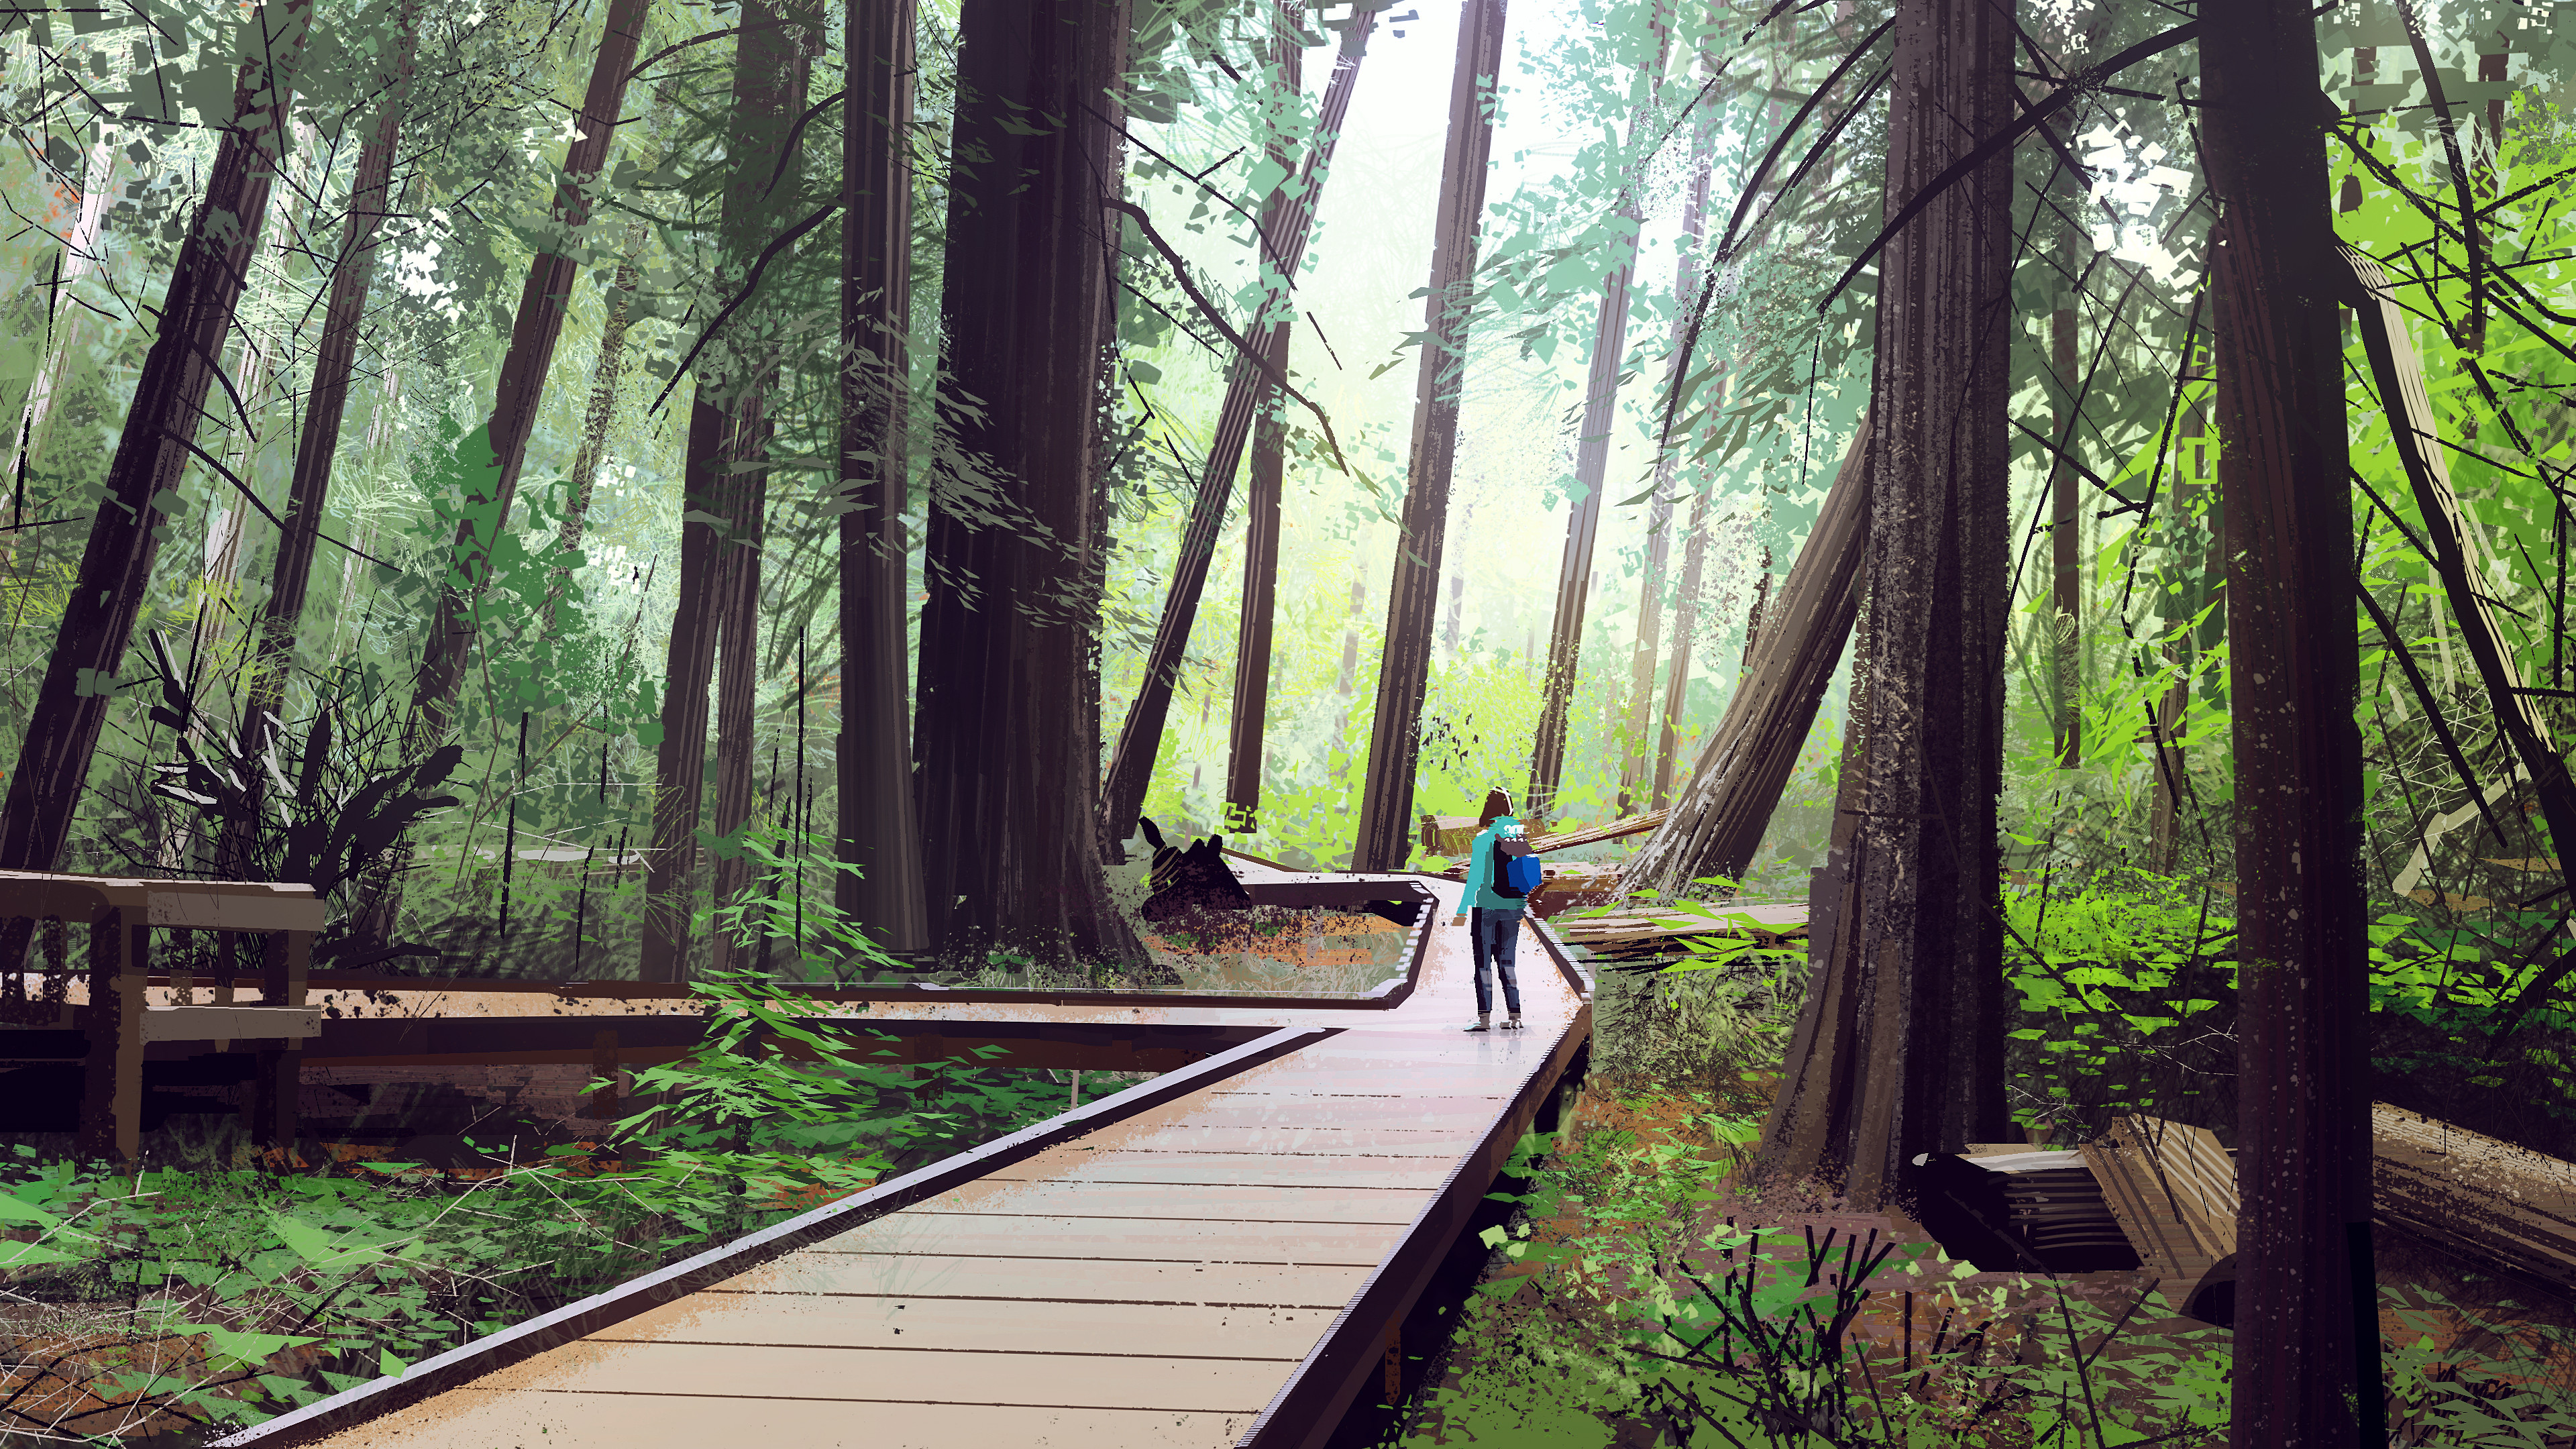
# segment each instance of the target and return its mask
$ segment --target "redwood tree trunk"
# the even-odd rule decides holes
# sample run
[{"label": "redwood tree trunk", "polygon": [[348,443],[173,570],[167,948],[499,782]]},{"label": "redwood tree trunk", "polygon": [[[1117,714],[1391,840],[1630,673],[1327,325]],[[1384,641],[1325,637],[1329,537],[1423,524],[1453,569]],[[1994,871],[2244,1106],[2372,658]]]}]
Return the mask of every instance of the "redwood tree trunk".
[{"label": "redwood tree trunk", "polygon": [[[1225,828],[1230,832],[1256,832],[1262,779],[1284,480],[1284,429],[1277,415],[1276,394],[1254,424],[1247,481],[1245,567],[1240,611],[1230,726]],[[1282,4],[1275,55],[1282,91],[1291,96],[1302,95],[1302,49],[1296,11]],[[1287,374],[1294,322],[1282,318],[1262,339],[1268,365],[1282,375]],[[1286,201],[1276,192],[1266,205],[1260,224],[1264,235],[1276,235]],[[1286,172],[1294,160],[1283,148],[1269,151],[1270,161]]]},{"label": "redwood tree trunk", "polygon": [[845,96],[843,352],[840,479],[848,510],[840,515],[841,734],[838,757],[839,858],[861,871],[835,873],[835,904],[886,952],[913,956],[930,948],[911,752],[906,536],[902,521],[907,491],[912,170],[908,136],[913,104],[913,0],[852,0],[847,17],[849,83]]},{"label": "redwood tree trunk", "polygon": [[641,280],[637,261],[648,237],[640,222],[629,229],[627,236],[628,256],[620,261],[611,286],[593,374],[592,390],[585,412],[582,441],[569,476],[573,491],[558,533],[558,552],[564,559],[550,585],[543,624],[546,634],[554,631],[559,600],[570,590],[573,568],[569,560],[581,547],[598,471],[607,458],[607,442],[614,420],[626,338],[631,326],[630,301]]},{"label": "redwood tree trunk", "polygon": [[[1633,256],[1609,273],[1597,313],[1586,400],[1577,450],[1577,498],[1570,513],[1557,588],[1542,708],[1535,742],[1532,775],[1522,811],[1534,828],[1555,815],[1569,732],[1571,699],[1579,676],[1581,646],[1608,453],[1631,298]],[[1620,214],[1633,238],[1640,217],[1632,208]]]},{"label": "redwood tree trunk", "polygon": [[[1102,792],[1102,840],[1119,843],[1133,833],[1161,744],[1170,701],[1222,525],[1234,477],[1257,414],[1269,405],[1275,386],[1255,359],[1236,357],[1229,368],[1228,384],[1161,616],[1140,683],[1110,759]],[[1308,157],[1293,185],[1283,185],[1264,206],[1263,271],[1277,267],[1252,333],[1287,307],[1289,291],[1309,239],[1317,204],[1377,13],[1363,10],[1345,30]]]},{"label": "redwood tree trunk", "polygon": [[[727,837],[742,829],[751,809],[752,695],[757,679],[757,606],[765,504],[767,421],[762,395],[776,368],[774,334],[762,324],[775,313],[755,302],[731,323],[731,369],[703,359],[697,367],[689,443],[690,512],[706,516],[682,522],[680,607],[667,657],[641,980],[682,980],[695,898],[691,888],[705,771],[708,678],[720,643],[725,663],[717,683],[719,724],[714,835]],[[745,3],[736,57],[729,155],[741,158],[719,209],[717,279],[726,296],[737,295],[760,252],[779,234],[796,191],[797,168],[778,159],[803,103],[810,60],[821,43],[821,19],[816,6]],[[721,907],[747,883],[749,862],[735,851],[718,855],[713,873],[714,900]],[[726,971],[740,965],[722,929],[715,931],[712,968]]]},{"label": "redwood tree trunk", "polygon": [[[177,493],[259,237],[282,151],[292,75],[312,26],[309,0],[255,10],[247,36],[258,59],[240,68],[234,96],[235,127],[225,133],[162,301],[158,331],[145,359],[86,545],[0,809],[0,868],[46,871],[57,869],[147,586],[166,514],[159,498]],[[0,920],[0,963],[23,959],[33,922]]]},{"label": "redwood tree trunk", "polygon": [[1435,626],[1446,518],[1453,468],[1476,252],[1492,136],[1492,121],[1506,20],[1506,0],[1468,0],[1462,11],[1440,191],[1435,214],[1434,247],[1401,534],[1393,570],[1353,868],[1364,873],[1402,868],[1417,835],[1412,809],[1420,724]]},{"label": "redwood tree trunk", "polygon": [[1705,561],[1710,493],[1705,490],[1696,493],[1674,620],[1674,641],[1659,722],[1652,809],[1665,809],[1671,796],[1689,680],[1693,664],[1693,641]]},{"label": "redwood tree trunk", "polygon": [[[1284,487],[1284,428],[1274,415],[1256,422],[1248,473],[1245,577],[1238,630],[1238,644],[1230,729],[1226,830],[1257,832],[1263,761]],[[1292,323],[1284,321],[1273,326],[1264,344],[1269,362],[1284,373],[1290,359]]]},{"label": "redwood tree trunk", "polygon": [[963,7],[942,321],[941,446],[932,477],[916,720],[925,891],[933,938],[949,961],[980,966],[994,948],[1053,963],[1125,965],[1143,952],[1109,898],[1096,825],[1100,761],[1080,722],[1098,706],[1086,693],[1105,550],[1098,427],[1111,318],[1111,253],[1121,220],[1103,204],[1119,199],[1118,98],[1130,31],[1126,0],[967,0]]},{"label": "redwood tree trunk", "polygon": [[2229,534],[2239,976],[2239,1185],[2237,1324],[2231,1440],[2240,1449],[2373,1443],[2382,1405],[2370,1239],[2369,1059],[2364,1036],[2369,956],[2360,865],[2362,773],[2340,314],[2346,276],[2331,223],[2328,160],[2315,109],[2319,55],[2308,7],[2289,0],[2246,0],[2206,9],[2201,37],[2207,178],[2222,219],[2213,243],[2219,481]]},{"label": "redwood tree trunk", "polygon": [[[1831,1045],[1830,1071],[1796,1058],[1766,1131],[1772,1167],[1834,1179],[1856,1204],[1904,1201],[1911,1159],[2005,1132],[1997,799],[2001,777],[2008,467],[2010,161],[1993,160],[1932,203],[1883,253],[1870,421],[1872,493],[1867,590],[1873,628],[1861,728],[1869,799],[1839,870],[1818,873],[1816,904],[1848,903],[1810,977],[1810,998],[1841,1001],[1845,1027],[1805,1034],[1810,1052]],[[1897,11],[1889,119],[1887,214],[2011,118],[2012,18],[1980,0],[1906,0]]]},{"label": "redwood tree trunk", "polygon": [[[509,345],[502,362],[487,433],[498,472],[491,498],[470,498],[469,505],[497,505],[505,526],[566,314],[578,265],[572,257],[548,251],[534,257],[515,314]],[[578,180],[594,177],[604,168],[621,115],[627,85],[634,67],[651,0],[610,0],[601,43],[562,170]],[[442,736],[475,639],[470,610],[474,598],[461,587],[444,586],[432,617],[414,697],[413,739],[433,742]],[[566,185],[554,201],[553,220],[564,227],[582,227],[589,219],[588,202],[576,185]],[[470,523],[460,526],[455,547],[461,554],[473,547]]]}]

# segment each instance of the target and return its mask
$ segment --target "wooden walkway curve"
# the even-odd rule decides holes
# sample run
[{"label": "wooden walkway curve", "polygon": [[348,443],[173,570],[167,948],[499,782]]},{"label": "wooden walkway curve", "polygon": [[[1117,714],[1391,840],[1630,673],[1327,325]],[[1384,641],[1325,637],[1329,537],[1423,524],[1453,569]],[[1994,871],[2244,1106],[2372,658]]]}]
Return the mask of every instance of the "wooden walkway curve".
[{"label": "wooden walkway curve", "polygon": [[[1301,1446],[1319,1444],[1384,1371],[1387,1329],[1409,1310],[1590,1035],[1591,1009],[1582,973],[1531,924],[1519,950],[1527,1032],[1461,1033],[1473,1004],[1468,940],[1439,918],[1412,994],[1394,1009],[1219,1007],[1015,1007],[989,1001],[883,1007],[884,1014],[995,1021],[1016,1012],[1059,1022],[1087,1014],[1275,1027],[1266,1036],[1006,1138],[218,1442],[220,1446],[627,1449],[737,1442],[883,1446]],[[1441,911],[1454,909],[1458,886],[1432,880]]]}]

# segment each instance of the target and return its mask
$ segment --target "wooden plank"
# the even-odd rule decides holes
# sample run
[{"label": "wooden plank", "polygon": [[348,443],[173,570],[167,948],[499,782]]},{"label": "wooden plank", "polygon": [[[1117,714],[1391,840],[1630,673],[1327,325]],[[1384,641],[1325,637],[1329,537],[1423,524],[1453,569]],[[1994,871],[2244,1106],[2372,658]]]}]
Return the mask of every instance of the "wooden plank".
[{"label": "wooden plank", "polygon": [[1159,1188],[1097,1183],[1065,1183],[1051,1179],[1017,1180],[996,1176],[932,1199],[923,1210],[1057,1216],[1173,1216],[1189,1220],[1221,1220],[1252,1222],[1298,1222],[1407,1223],[1417,1210],[1419,1194],[1368,1188],[1303,1187],[1273,1184],[1212,1185],[1196,1189],[1184,1201]]},{"label": "wooden plank", "polygon": [[830,1250],[871,1253],[1269,1265],[1325,1264],[1372,1266],[1400,1230],[1387,1224],[1289,1224],[1155,1218],[993,1216],[971,1213],[926,1213],[914,1210],[880,1219],[834,1241]]},{"label": "wooden plank", "polygon": [[1320,1308],[1160,1306],[1147,1313],[1124,1307],[1034,1299],[1019,1301],[708,1291],[661,1307],[593,1337],[598,1340],[756,1344],[838,1344],[892,1348],[1046,1352],[1072,1347],[1113,1345],[1121,1353],[1173,1357],[1211,1356],[1295,1361],[1330,1323],[1332,1311]]},{"label": "wooden plank", "polygon": [[1215,1264],[1060,1258],[895,1255],[836,1251],[818,1247],[756,1271],[711,1286],[739,1291],[840,1294],[885,1297],[1081,1303],[1335,1309],[1345,1303],[1367,1273],[1365,1267]]},{"label": "wooden plank", "polygon": [[647,1446],[793,1445],[819,1449],[966,1449],[970,1446],[1103,1445],[1131,1449],[1205,1449],[1234,1442],[1252,1419],[1249,1413],[1174,1413],[1168,1411],[939,1405],[835,1398],[747,1399],[713,1393],[581,1394],[496,1392],[467,1387],[440,1399],[433,1411],[414,1418],[360,1425],[318,1442],[337,1449],[641,1449]]},{"label": "wooden plank", "polygon": [[1092,1353],[916,1352],[885,1348],[816,1348],[780,1345],[625,1343],[581,1340],[488,1376],[476,1385],[487,1393],[536,1388],[550,1394],[660,1395],[676,1386],[717,1385],[735,1399],[834,1399],[851,1402],[915,1402],[1084,1408],[1139,1408],[1176,1413],[1219,1413],[1258,1410],[1283,1374],[1279,1364],[1263,1359],[1159,1358]]},{"label": "wooden plank", "polygon": [[1668,813],[1668,808],[1625,817],[1599,826],[1559,832],[1532,837],[1530,842],[1534,853],[1543,853],[1653,831],[1662,825]]},{"label": "wooden plank", "polygon": [[2237,1194],[2233,1163],[2210,1132],[2142,1115],[2115,1119],[2110,1134],[2079,1149],[2102,1189],[2104,1199],[2147,1270],[2167,1280],[2168,1301],[2181,1303],[2197,1281],[2236,1249]]}]

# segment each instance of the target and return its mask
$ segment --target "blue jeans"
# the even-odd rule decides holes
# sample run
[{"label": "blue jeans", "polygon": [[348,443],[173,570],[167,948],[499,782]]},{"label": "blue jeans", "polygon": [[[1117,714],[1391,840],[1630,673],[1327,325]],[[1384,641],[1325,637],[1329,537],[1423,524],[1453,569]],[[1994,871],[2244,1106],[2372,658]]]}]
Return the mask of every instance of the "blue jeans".
[{"label": "blue jeans", "polygon": [[1516,976],[1516,952],[1523,911],[1480,908],[1471,909],[1470,926],[1474,960],[1478,1016],[1490,1015],[1494,972],[1498,967],[1507,1009],[1514,1016],[1522,1011]]}]

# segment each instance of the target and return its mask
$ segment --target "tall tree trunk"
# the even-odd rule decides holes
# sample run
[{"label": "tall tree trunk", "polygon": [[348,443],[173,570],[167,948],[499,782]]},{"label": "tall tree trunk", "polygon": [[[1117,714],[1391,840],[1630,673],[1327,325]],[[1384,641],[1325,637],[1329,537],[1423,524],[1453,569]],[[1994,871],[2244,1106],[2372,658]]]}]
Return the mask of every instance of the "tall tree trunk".
[{"label": "tall tree trunk", "polygon": [[2229,531],[2239,979],[2239,1179],[2237,1335],[2230,1441],[2240,1449],[2373,1443],[2384,1437],[2370,1221],[2369,1061],[2364,1034],[2369,962],[2361,868],[2362,773],[2340,303],[2350,284],[2331,223],[2328,162],[2316,111],[2317,43],[2308,7],[2290,0],[2250,0],[2210,9],[2201,22],[2205,163],[2223,234],[2213,238],[2219,483]]},{"label": "tall tree trunk", "polygon": [[1143,959],[1142,947],[1110,901],[1097,824],[1098,756],[1079,722],[1097,711],[1094,611],[1102,584],[1106,542],[1098,426],[1111,317],[1110,269],[1119,222],[1118,94],[1131,28],[1126,0],[964,0],[961,17],[940,382],[940,446],[930,504],[916,722],[925,891],[934,940],[947,960],[979,966],[999,947],[1045,962],[1122,965]]},{"label": "tall tree trunk", "polygon": [[559,529],[558,550],[564,560],[550,583],[541,626],[546,634],[554,633],[560,600],[570,591],[574,567],[569,559],[580,549],[595,491],[596,475],[608,457],[607,442],[615,417],[625,342],[631,326],[630,303],[641,278],[637,259],[646,246],[647,232],[642,223],[631,224],[626,235],[627,255],[621,259],[613,279],[594,368],[592,390],[585,412],[582,440],[569,476],[573,492]]},{"label": "tall tree trunk", "polygon": [[1745,673],[1716,729],[1709,736],[1678,803],[1623,874],[1630,886],[1678,894],[1693,880],[1713,875],[1739,879],[1750,864],[1838,665],[1859,604],[1868,545],[1871,489],[1870,418],[1864,416],[1780,598],[1749,645]]},{"label": "tall tree trunk", "polygon": [[[1570,727],[1570,705],[1579,676],[1581,646],[1617,389],[1631,299],[1633,253],[1608,275],[1598,312],[1577,456],[1577,498],[1570,512],[1557,587],[1542,707],[1535,743],[1531,778],[1522,812],[1535,824],[1555,816]],[[1632,244],[1640,218],[1631,208],[1620,215]]]},{"label": "tall tree trunk", "polygon": [[1398,870],[1409,856],[1416,833],[1412,810],[1421,714],[1427,686],[1465,365],[1465,350],[1506,20],[1506,0],[1467,0],[1461,15],[1441,183],[1434,219],[1434,246],[1401,531],[1393,569],[1353,868],[1363,872]]},{"label": "tall tree trunk", "polygon": [[[682,524],[679,607],[667,653],[640,980],[673,981],[685,978],[707,743],[709,681],[721,646],[724,663],[717,685],[718,745],[713,833],[721,839],[741,830],[751,814],[752,695],[756,686],[759,562],[764,533],[767,421],[763,394],[776,368],[775,309],[754,302],[730,323],[730,367],[704,357],[696,367],[688,452],[689,517]],[[790,128],[803,106],[811,57],[821,44],[821,18],[812,0],[775,5],[746,0],[737,47],[727,154],[742,159],[720,204],[714,277],[724,296],[738,296],[757,257],[782,231],[798,189],[793,158],[781,159]],[[747,883],[749,861],[728,845],[714,860],[713,895],[720,908]],[[723,972],[740,966],[728,934],[718,928],[713,936],[712,968]]]},{"label": "tall tree trunk", "polygon": [[1665,809],[1671,797],[1693,656],[1693,638],[1696,627],[1698,596],[1703,578],[1710,493],[1704,489],[1696,493],[1674,620],[1674,641],[1659,726],[1652,808]]},{"label": "tall tree trunk", "polygon": [[[1663,597],[1670,554],[1679,458],[1668,448],[1657,459],[1654,495],[1650,510],[1646,565],[1641,586],[1639,623],[1632,665],[1630,703],[1622,736],[1622,763],[1616,814],[1632,814],[1638,789],[1645,777],[1652,720],[1651,710],[1659,650]],[[1697,291],[1698,249],[1713,163],[1713,137],[1704,131],[1695,149],[1692,173],[1684,204],[1671,347],[1677,356],[1688,330],[1689,303]],[[1664,792],[1660,785],[1653,791],[1658,808]]]},{"label": "tall tree trunk", "polygon": [[[245,756],[256,759],[266,752],[271,717],[283,711],[285,685],[309,587],[360,335],[368,303],[391,174],[398,151],[414,66],[416,0],[406,0],[397,14],[391,86],[358,157],[298,441],[271,582],[251,663],[241,724]],[[231,828],[218,852],[228,876],[249,865],[250,841],[245,832]]]},{"label": "tall tree trunk", "polygon": [[[1257,832],[1264,749],[1284,487],[1284,428],[1277,414],[1276,390],[1254,424],[1247,481],[1245,565],[1239,620],[1229,742],[1225,829],[1231,832]],[[1282,2],[1276,20],[1279,31],[1273,58],[1280,88],[1290,97],[1302,97],[1302,31],[1299,8]],[[1261,338],[1268,366],[1284,377],[1289,366],[1293,320],[1281,319]],[[1285,195],[1275,192],[1267,202],[1259,225],[1264,236],[1276,235],[1286,207]],[[1267,158],[1285,174],[1295,160],[1284,147],[1273,145]]]},{"label": "tall tree trunk", "polygon": [[[1263,761],[1284,487],[1284,429],[1277,416],[1265,416],[1255,424],[1248,476],[1245,578],[1238,629],[1237,657],[1230,727],[1226,830],[1241,832],[1257,831]],[[1264,346],[1268,362],[1284,374],[1290,361],[1292,324],[1284,320],[1270,328]]]},{"label": "tall tree trunk", "polygon": [[[254,10],[247,35],[254,57],[237,72],[233,128],[225,132],[163,300],[158,331],[145,359],[85,548],[0,809],[0,868],[47,871],[57,868],[151,573],[165,510],[159,499],[178,490],[231,327],[281,158],[291,84],[313,22],[309,0]],[[0,964],[23,960],[32,921],[0,921]]]},{"label": "tall tree trunk", "polygon": [[[2225,570],[2224,553],[2214,530],[2220,513],[2210,478],[2202,405],[2196,399],[2185,406],[2177,430],[2180,442],[2173,493],[2175,552],[2185,560],[2171,571],[2167,625],[2178,628],[2189,623],[2215,596],[2210,576]],[[2197,653],[2195,636],[2187,632],[2174,640],[2169,657],[2180,674],[2158,705],[2156,729],[2158,761],[2150,819],[2149,870],[2167,875],[2179,869],[2182,812],[2188,792],[2186,755],[2178,741],[2190,698],[2189,674]],[[2188,361],[2180,379],[2186,384],[2207,379],[2207,372]],[[2188,546],[2196,528],[2212,530],[2197,558]]]},{"label": "tall tree trunk", "polygon": [[913,169],[909,138],[914,92],[914,0],[852,0],[847,17],[849,83],[845,95],[843,354],[840,476],[846,510],[839,516],[841,633],[844,653],[838,761],[839,859],[860,869],[835,873],[835,904],[889,954],[916,956],[932,946],[923,888],[923,859],[912,765],[905,512],[908,462],[910,279]]},{"label": "tall tree trunk", "polygon": [[[1867,588],[1872,625],[1861,729],[1869,801],[1838,870],[1818,873],[1815,906],[1842,895],[1849,903],[1808,982],[1811,999],[1844,1001],[1848,1031],[1807,1033],[1806,1049],[1830,1059],[1794,1060],[1766,1130],[1771,1168],[1835,1179],[1856,1204],[1904,1202],[1911,1158],[2000,1137],[2005,1129],[1997,797],[2001,772],[2008,471],[2007,420],[2011,168],[2000,156],[1932,202],[1883,252],[1870,429],[1872,492]],[[2011,117],[2012,17],[1976,0],[1906,0],[1897,11],[1889,119],[1887,215]]]},{"label": "tall tree trunk", "polygon": [[[738,447],[732,455],[737,503],[719,577],[721,663],[716,686],[718,750],[714,803],[714,834],[732,844],[713,863],[712,899],[719,909],[740,903],[752,885],[756,861],[738,845],[755,812],[756,694],[760,675],[759,631],[769,446],[777,425],[767,397],[784,359],[774,309],[756,306],[735,322],[735,336],[759,348],[762,355],[733,403]],[[802,174],[799,152],[790,148],[788,129],[806,109],[811,62],[824,46],[822,0],[784,0],[769,12],[784,28],[758,36],[757,72],[737,77],[746,116],[736,135],[756,144],[742,154],[758,159],[740,177],[747,223],[738,237],[734,260],[744,265],[793,219],[788,214]],[[712,964],[717,971],[743,970],[751,963],[733,934],[720,928],[714,933]],[[757,25],[760,6],[745,5],[745,25]],[[757,333],[744,331],[764,320],[773,325]]]},{"label": "tall tree trunk", "polygon": [[[2080,683],[2082,590],[2079,487],[2075,471],[2061,460],[2051,458],[2053,599],[2056,616],[2052,676],[2055,686],[2056,757],[2060,769],[2075,769],[2082,760]],[[2071,452],[2078,447],[2073,422],[2077,404],[2077,313],[2070,304],[2050,313],[2051,365],[2058,388],[2052,434]]]},{"label": "tall tree trunk", "polygon": [[[496,506],[505,527],[567,310],[578,263],[568,255],[546,251],[533,258],[514,318],[509,346],[503,358],[487,434],[497,472],[491,496],[468,498],[469,506]],[[553,221],[568,229],[587,225],[590,206],[579,185],[604,169],[617,128],[651,0],[610,0],[601,42],[562,170],[571,178],[554,200]],[[414,697],[413,738],[431,742],[442,736],[475,639],[470,609],[476,598],[465,586],[444,586],[432,618]],[[461,525],[454,546],[461,555],[476,547],[470,523]]]},{"label": "tall tree trunk", "polygon": [[[1156,633],[1139,686],[1113,750],[1102,789],[1101,839],[1120,843],[1132,835],[1161,745],[1171,697],[1222,526],[1234,477],[1257,414],[1269,405],[1275,386],[1258,358],[1236,357],[1230,365],[1227,388]],[[1345,30],[1321,108],[1316,135],[1299,175],[1273,192],[1264,207],[1266,245],[1259,249],[1268,287],[1251,330],[1255,339],[1268,327],[1284,327],[1290,289],[1310,237],[1316,206],[1347,111],[1377,12],[1362,10]]]}]

